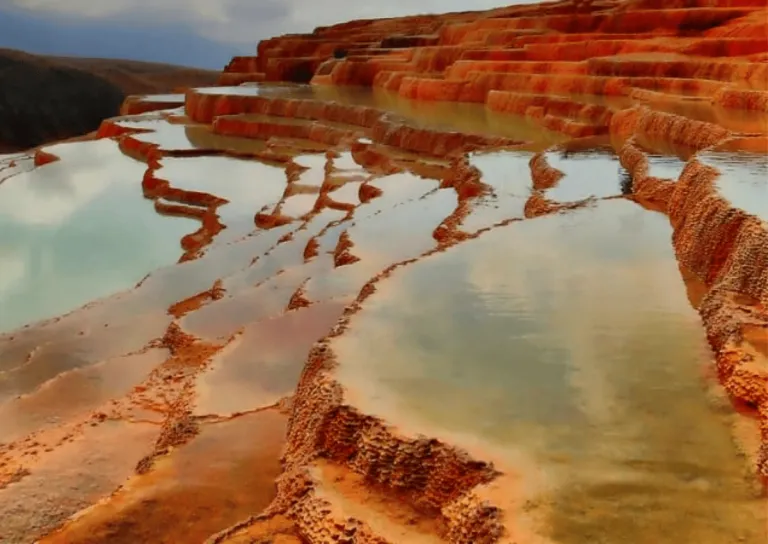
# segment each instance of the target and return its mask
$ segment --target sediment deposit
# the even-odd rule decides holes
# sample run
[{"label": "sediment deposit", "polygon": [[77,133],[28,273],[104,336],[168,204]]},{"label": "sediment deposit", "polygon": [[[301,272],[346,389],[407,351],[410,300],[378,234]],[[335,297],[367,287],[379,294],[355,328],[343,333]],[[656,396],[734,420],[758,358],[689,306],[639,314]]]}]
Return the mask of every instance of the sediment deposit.
[{"label": "sediment deposit", "polygon": [[[221,74],[220,87],[187,89],[183,95],[133,97],[94,134],[140,166],[134,196],[168,219],[192,219],[171,261],[118,293],[0,336],[0,542],[84,542],[535,543],[638,542],[763,543],[768,536],[768,204],[768,179],[758,179],[768,160],[768,10],[764,0],[595,0],[512,6],[493,10],[344,23],[262,41],[255,56],[234,58]],[[94,153],[87,138],[60,158],[55,147],[0,158],[0,216],[17,217],[1,203],[27,197],[19,182],[36,169],[67,169],[78,153]],[[572,443],[564,454],[550,434],[585,423],[619,443]],[[436,341],[467,349],[465,362],[424,378]],[[507,412],[521,385],[549,371],[531,398],[531,420]],[[453,379],[465,386],[438,399],[440,410],[417,409],[391,391],[427,398]],[[359,369],[388,349],[394,377]],[[614,303],[584,290],[601,274]],[[608,353],[640,353],[629,367],[612,366]],[[623,297],[619,277],[649,296]],[[560,351],[546,359],[547,341],[530,350],[530,338],[545,338]],[[482,388],[471,377],[475,365],[489,373]],[[508,375],[499,370],[528,365],[531,374]],[[658,247],[653,237],[666,227],[669,241]],[[616,367],[648,370],[617,378]],[[121,245],[124,233],[110,232],[107,243]],[[577,259],[584,253],[599,261],[593,268]],[[420,274],[435,280],[408,288]],[[77,211],[57,218],[77,225]],[[378,344],[376,355],[352,347]],[[43,225],[52,206],[33,216]],[[436,424],[448,412],[456,422]],[[607,325],[595,316],[617,316]],[[495,239],[499,250],[482,252]]]}]

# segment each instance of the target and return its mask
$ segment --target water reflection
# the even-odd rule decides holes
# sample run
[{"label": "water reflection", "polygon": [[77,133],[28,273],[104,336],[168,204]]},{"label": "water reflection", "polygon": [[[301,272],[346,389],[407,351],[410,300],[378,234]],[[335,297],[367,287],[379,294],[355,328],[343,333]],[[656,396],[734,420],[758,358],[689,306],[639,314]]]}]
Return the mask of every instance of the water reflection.
[{"label": "water reflection", "polygon": [[462,220],[461,229],[466,232],[471,233],[509,219],[524,217],[525,204],[532,191],[532,182],[529,164],[532,154],[520,151],[505,151],[470,155],[470,164],[480,170],[482,182],[490,186],[494,194],[472,200],[469,214]]},{"label": "water reflection", "polygon": [[719,191],[735,206],[768,222],[768,156],[746,153],[718,152],[707,152],[696,155],[699,161],[720,171],[720,175],[716,182]]},{"label": "water reflection", "polygon": [[169,181],[171,186],[186,190],[204,192],[230,201],[217,209],[221,222],[228,226],[244,218],[252,225],[254,215],[267,205],[275,205],[281,198],[286,187],[286,177],[284,169],[268,165],[255,161],[212,156],[212,157],[164,158],[158,176]]},{"label": "water reflection", "polygon": [[8,179],[0,187],[0,258],[5,266],[0,267],[0,330],[7,330],[35,320],[60,314],[91,300],[134,285],[149,271],[177,260],[181,254],[180,238],[198,228],[196,221],[156,215],[151,203],[142,197],[140,184],[146,166],[124,156],[111,139],[91,142],[62,144],[47,148],[62,160]]},{"label": "water reflection", "polygon": [[546,191],[547,198],[557,202],[572,202],[582,200],[590,197],[603,198],[622,194],[621,183],[621,172],[622,168],[617,158],[613,153],[602,150],[594,150],[586,152],[551,152],[546,154],[548,162],[552,167],[563,172],[564,176],[554,187]]},{"label": "water reflection", "polygon": [[659,178],[677,181],[686,165],[686,161],[674,155],[661,155],[650,152],[647,156],[649,168],[649,175]]},{"label": "water reflection", "polygon": [[688,304],[670,245],[668,220],[619,199],[575,212],[515,223],[404,268],[379,287],[352,322],[349,331],[331,344],[340,362],[339,376],[363,412],[379,415],[411,433],[446,437],[469,449],[480,443],[499,453],[498,465],[517,473],[515,452],[523,451],[556,485],[539,503],[548,523],[541,530],[559,543],[623,542],[648,544],[667,541],[728,543],[740,538],[754,544],[765,542],[765,506],[745,479],[748,469],[733,442],[723,406],[713,406],[700,383],[701,367],[709,361],[698,317]]}]

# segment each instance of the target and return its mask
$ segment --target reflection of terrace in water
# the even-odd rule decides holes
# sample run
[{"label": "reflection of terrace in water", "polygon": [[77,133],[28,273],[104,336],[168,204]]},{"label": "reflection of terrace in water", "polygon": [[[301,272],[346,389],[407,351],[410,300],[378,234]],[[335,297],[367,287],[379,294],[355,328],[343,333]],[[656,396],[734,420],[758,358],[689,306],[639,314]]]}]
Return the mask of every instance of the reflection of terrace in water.
[{"label": "reflection of terrace in water", "polygon": [[[199,157],[175,158],[165,157],[161,163],[161,168],[156,171],[157,176],[168,181],[175,188],[209,194],[228,201],[217,208],[217,213],[222,223],[228,228],[241,235],[253,230],[253,218],[255,213],[270,205],[274,207],[281,199],[286,187],[286,175],[283,169],[256,161],[221,157]],[[227,232],[229,238],[238,236]]]}]

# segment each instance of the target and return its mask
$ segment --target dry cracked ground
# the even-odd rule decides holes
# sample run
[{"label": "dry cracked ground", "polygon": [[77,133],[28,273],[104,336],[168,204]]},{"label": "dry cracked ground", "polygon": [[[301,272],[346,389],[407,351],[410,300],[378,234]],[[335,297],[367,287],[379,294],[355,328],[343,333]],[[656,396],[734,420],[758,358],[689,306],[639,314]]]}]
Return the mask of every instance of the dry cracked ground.
[{"label": "dry cracked ground", "polygon": [[354,23],[261,42],[258,57],[234,59],[222,75],[222,86],[127,100],[123,117],[106,120],[94,137],[0,157],[0,463],[0,543],[102,543],[633,543],[762,544],[768,540],[768,115],[765,4],[745,1],[562,3],[470,14]]}]

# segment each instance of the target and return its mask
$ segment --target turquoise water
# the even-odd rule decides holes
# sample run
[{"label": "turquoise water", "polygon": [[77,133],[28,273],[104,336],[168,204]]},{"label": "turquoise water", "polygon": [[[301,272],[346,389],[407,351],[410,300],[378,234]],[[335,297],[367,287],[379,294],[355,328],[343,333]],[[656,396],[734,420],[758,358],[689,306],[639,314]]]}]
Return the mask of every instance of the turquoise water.
[{"label": "turquoise water", "polygon": [[41,319],[51,317],[76,308],[89,301],[132,286],[153,269],[177,261],[182,253],[179,239],[200,227],[196,221],[162,216],[155,212],[151,201],[144,199],[141,190],[141,180],[146,166],[122,154],[111,139],[90,142],[55,145],[45,149],[60,156],[61,160],[15,176],[0,184],[0,308],[0,331],[7,330]]}]

